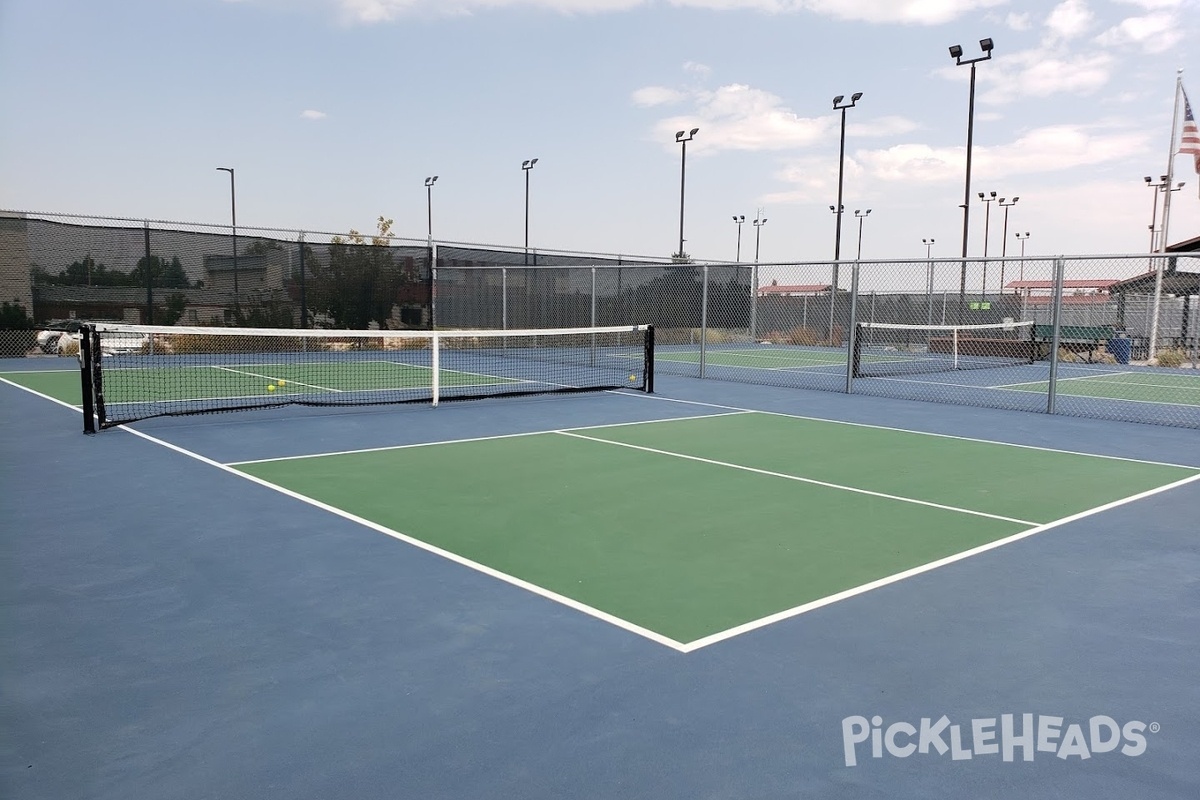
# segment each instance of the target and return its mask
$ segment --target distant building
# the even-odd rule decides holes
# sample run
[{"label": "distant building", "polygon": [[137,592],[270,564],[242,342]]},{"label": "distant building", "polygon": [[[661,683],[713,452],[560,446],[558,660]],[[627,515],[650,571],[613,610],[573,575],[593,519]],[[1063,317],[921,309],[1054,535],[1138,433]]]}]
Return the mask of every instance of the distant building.
[{"label": "distant building", "polygon": [[830,293],[831,284],[791,285],[780,285],[774,279],[770,285],[758,288],[758,297],[774,296],[779,297],[799,297],[825,295]]}]

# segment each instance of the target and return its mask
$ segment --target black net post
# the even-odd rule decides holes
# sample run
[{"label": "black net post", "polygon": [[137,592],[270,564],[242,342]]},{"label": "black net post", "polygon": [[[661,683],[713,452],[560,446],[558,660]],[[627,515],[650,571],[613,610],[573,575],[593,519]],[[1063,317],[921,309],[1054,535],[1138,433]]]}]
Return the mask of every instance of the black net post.
[{"label": "black net post", "polygon": [[654,393],[655,357],[655,327],[651,324],[646,331],[646,344],[647,354],[645,367],[646,383],[646,389],[647,393]]},{"label": "black net post", "polygon": [[80,331],[80,350],[79,354],[80,362],[82,407],[83,413],[83,430],[85,434],[92,434],[96,432],[94,415],[93,392],[91,379],[92,371],[92,332],[90,326],[83,326]]},{"label": "black net post", "polygon": [[148,220],[144,222],[144,266],[146,286],[146,324],[152,325],[154,321],[153,302],[153,271],[151,261],[150,224]]},{"label": "black net post", "polygon": [[94,399],[94,412],[101,428],[107,427],[107,418],[104,398],[102,368],[102,352],[100,342],[100,334],[92,327],[86,335],[90,340],[91,363],[90,374],[91,393]]}]

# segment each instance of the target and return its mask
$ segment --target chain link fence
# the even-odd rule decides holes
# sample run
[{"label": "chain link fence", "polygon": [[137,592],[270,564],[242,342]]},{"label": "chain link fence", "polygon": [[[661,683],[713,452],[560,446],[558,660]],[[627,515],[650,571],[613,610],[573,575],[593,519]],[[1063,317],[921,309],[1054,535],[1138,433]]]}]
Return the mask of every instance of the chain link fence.
[{"label": "chain link fence", "polygon": [[976,406],[1200,427],[1200,254],[748,264],[678,263],[665,259],[408,240],[392,237],[145,222],[0,212],[0,356],[55,353],[55,336],[35,331],[55,320],[107,320],[174,325],[412,329],[516,329],[655,324],[658,373]]}]

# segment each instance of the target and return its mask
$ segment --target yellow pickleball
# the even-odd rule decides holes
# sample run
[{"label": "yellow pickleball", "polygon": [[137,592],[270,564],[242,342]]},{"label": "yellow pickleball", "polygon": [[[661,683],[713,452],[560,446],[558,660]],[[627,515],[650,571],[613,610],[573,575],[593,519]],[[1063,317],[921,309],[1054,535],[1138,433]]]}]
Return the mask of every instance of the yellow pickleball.
[{"label": "yellow pickleball", "polygon": [[278,381],[278,385],[282,387],[282,386],[286,385],[287,381],[282,379]]},{"label": "yellow pickleball", "polygon": [[267,388],[269,392],[271,392],[275,391],[276,387],[274,384],[269,384]]}]

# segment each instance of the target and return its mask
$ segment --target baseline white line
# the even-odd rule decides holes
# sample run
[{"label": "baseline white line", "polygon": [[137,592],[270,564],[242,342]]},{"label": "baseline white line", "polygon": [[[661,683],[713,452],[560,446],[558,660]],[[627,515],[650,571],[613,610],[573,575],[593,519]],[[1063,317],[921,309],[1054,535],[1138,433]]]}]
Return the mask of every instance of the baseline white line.
[{"label": "baseline white line", "polygon": [[488,441],[551,434],[574,430],[590,430],[637,425],[641,425],[751,413],[742,411],[722,413],[615,423],[574,428],[544,430],[425,442],[306,454],[230,462],[225,462],[227,466],[235,467],[253,464],[320,458],[331,456],[350,455],[437,446]]},{"label": "baseline white line", "polygon": [[228,466],[182,447],[126,426],[119,426],[123,431],[253,483],[393,538],[534,594],[565,606],[680,652],[684,651],[684,644],[588,605],[423,541],[386,526]]},{"label": "baseline white line", "polygon": [[682,651],[688,653],[770,625],[907,579],[1079,520],[1155,495],[1189,484],[1200,481],[1200,473],[1190,477],[1080,512],[950,556],[883,578],[756,620],[687,643]]},{"label": "baseline white line", "polygon": [[964,436],[909,429],[865,423],[761,410],[729,405],[672,398],[657,394],[613,392],[616,394],[625,394],[630,397],[640,397],[645,399],[716,408],[810,421],[888,431],[977,443],[1102,459],[1194,470],[1200,470],[1200,464],[1181,464],[1126,457],[1092,453]]},{"label": "baseline white line", "polygon": [[1004,516],[896,495],[809,478],[675,452],[617,441],[588,436],[576,432],[563,430],[554,432],[560,435],[662,455],[774,477],[844,491],[947,511],[1034,527],[1037,522]]}]

